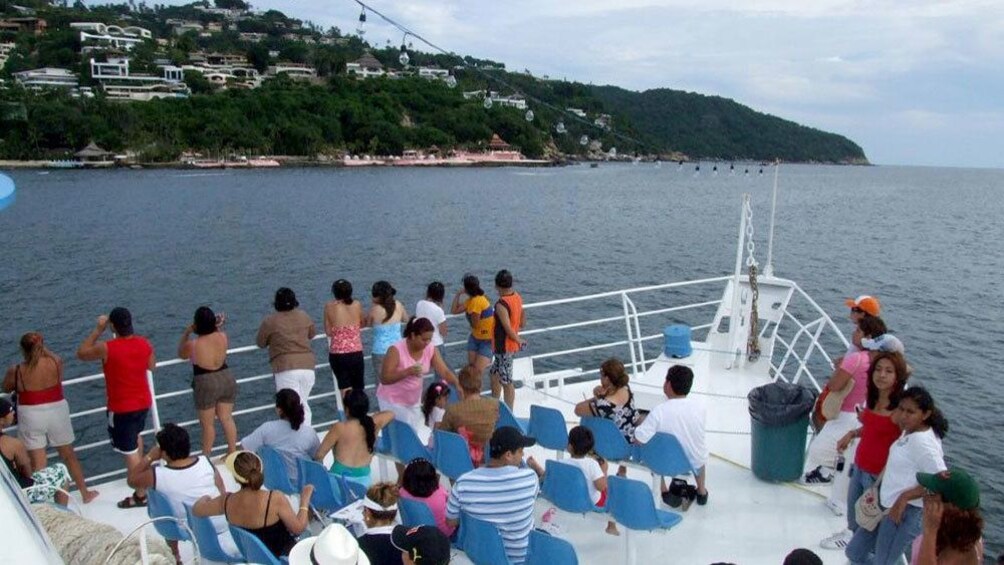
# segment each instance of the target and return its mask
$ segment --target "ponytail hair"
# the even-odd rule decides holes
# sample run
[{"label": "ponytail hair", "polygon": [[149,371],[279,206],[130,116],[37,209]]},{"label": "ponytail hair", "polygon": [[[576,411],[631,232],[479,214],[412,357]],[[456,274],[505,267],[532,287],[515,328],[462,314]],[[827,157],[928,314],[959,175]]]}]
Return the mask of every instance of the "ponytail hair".
[{"label": "ponytail hair", "polygon": [[242,452],[236,456],[233,463],[234,471],[247,481],[240,484],[242,489],[247,488],[254,490],[258,490],[262,488],[264,481],[264,477],[261,460],[256,454],[249,452]]},{"label": "ponytail hair", "polygon": [[27,366],[33,369],[43,357],[47,357],[59,364],[59,358],[45,347],[43,335],[38,332],[28,332],[23,335],[20,340],[20,347]]},{"label": "ponytail hair", "polygon": [[291,389],[282,389],[275,394],[276,407],[282,412],[282,418],[288,421],[293,430],[298,430],[305,420],[305,412],[299,396],[297,392]]},{"label": "ponytail hair", "polygon": [[408,338],[411,337],[429,332],[433,332],[435,329],[431,321],[424,317],[418,318],[412,316],[407,323],[403,332],[404,337]]},{"label": "ponytail hair", "polygon": [[352,389],[346,396],[344,400],[344,404],[347,416],[358,420],[364,429],[366,436],[367,449],[371,454],[374,449],[376,438],[375,424],[373,420],[369,415],[369,398],[365,392],[357,389]]},{"label": "ponytail hair", "polygon": [[929,392],[923,387],[917,386],[905,390],[900,396],[900,402],[907,399],[912,400],[922,412],[931,412],[923,423],[930,426],[938,438],[942,439],[947,435],[949,428],[949,423],[941,411],[937,407],[933,398]]},{"label": "ponytail hair", "polygon": [[424,395],[421,409],[426,422],[430,416],[437,401],[441,397],[449,396],[450,392],[448,385],[442,382],[433,382],[426,390]]},{"label": "ponytail hair", "polygon": [[380,305],[384,308],[386,313],[383,322],[385,323],[390,320],[394,313],[396,308],[396,290],[388,281],[380,280],[373,284],[371,292],[374,302]]},{"label": "ponytail hair", "polygon": [[480,282],[477,276],[469,273],[463,277],[462,282],[466,294],[471,297],[483,295],[486,294],[481,287]]}]

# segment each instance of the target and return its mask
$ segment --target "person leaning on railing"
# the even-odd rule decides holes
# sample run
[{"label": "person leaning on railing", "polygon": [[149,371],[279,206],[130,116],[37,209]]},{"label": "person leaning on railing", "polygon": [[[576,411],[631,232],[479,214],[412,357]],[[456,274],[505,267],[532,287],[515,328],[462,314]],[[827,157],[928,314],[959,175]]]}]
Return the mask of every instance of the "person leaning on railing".
[{"label": "person leaning on railing", "polygon": [[33,472],[46,467],[47,461],[46,447],[52,445],[63,460],[80,493],[83,503],[88,503],[100,493],[87,488],[82,468],[73,448],[75,437],[68,404],[64,397],[62,383],[62,360],[45,347],[42,333],[30,332],[23,335],[19,343],[25,362],[9,367],[3,381],[3,390],[18,395],[18,435],[28,451]]},{"label": "person leaning on railing", "polygon": [[312,414],[309,404],[309,396],[315,382],[315,357],[310,342],[317,332],[314,324],[308,314],[298,307],[299,303],[293,290],[283,287],[276,290],[274,303],[275,312],[264,319],[259,328],[256,339],[257,347],[268,348],[269,360],[274,373],[276,390],[291,389],[297,392],[304,407],[306,425],[310,426],[312,422]]},{"label": "person leaning on railing", "polygon": [[[233,411],[238,388],[236,381],[226,362],[229,337],[221,330],[225,319],[205,305],[195,311],[192,324],[188,325],[182,333],[178,347],[179,358],[191,361],[193,372],[192,386],[194,402],[202,432],[201,439],[202,453],[208,456],[211,452],[215,439],[215,418],[219,419],[224,432],[228,454],[236,451],[237,430],[233,415]],[[192,332],[197,336],[190,340]]]},{"label": "person leaning on railing", "polygon": [[[153,401],[146,373],[154,370],[156,362],[153,347],[145,338],[134,334],[131,313],[124,307],[115,307],[108,316],[102,315],[97,318],[95,329],[78,346],[77,357],[84,361],[101,361],[106,384],[108,431],[113,449],[124,455],[127,470],[141,463],[143,447],[140,435],[145,426],[146,418]],[[144,488],[136,488],[133,494],[118,503],[119,508],[146,507],[147,501]],[[110,322],[113,328],[113,339],[105,341],[99,340]]]}]

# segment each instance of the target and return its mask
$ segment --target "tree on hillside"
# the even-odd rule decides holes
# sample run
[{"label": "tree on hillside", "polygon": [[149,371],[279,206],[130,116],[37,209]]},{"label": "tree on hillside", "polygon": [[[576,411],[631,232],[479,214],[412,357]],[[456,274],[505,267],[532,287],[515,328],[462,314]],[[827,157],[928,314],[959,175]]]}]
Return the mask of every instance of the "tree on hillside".
[{"label": "tree on hillside", "polygon": [[221,9],[244,10],[249,10],[249,4],[240,0],[214,0],[215,6]]}]

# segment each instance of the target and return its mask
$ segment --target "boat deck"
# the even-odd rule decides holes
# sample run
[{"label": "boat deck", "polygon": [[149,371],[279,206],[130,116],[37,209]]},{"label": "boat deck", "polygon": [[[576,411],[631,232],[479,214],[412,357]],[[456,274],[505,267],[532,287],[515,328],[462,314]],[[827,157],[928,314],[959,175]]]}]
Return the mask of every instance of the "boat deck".
[{"label": "boat deck", "polygon": [[[728,370],[712,367],[720,363],[720,357],[709,355],[701,343],[694,343],[695,353],[684,360],[657,359],[646,372],[631,382],[640,409],[649,409],[663,399],[662,386],[666,370],[672,363],[685,363],[695,371],[694,393],[703,399],[708,409],[707,440],[711,456],[706,473],[710,499],[706,506],[691,505],[680,525],[666,532],[632,532],[639,562],[665,562],[669,555],[673,562],[689,564],[731,563],[777,565],[793,548],[808,547],[820,555],[827,564],[846,563],[842,552],[818,549],[818,541],[845,526],[844,518],[833,515],[823,502],[822,489],[812,489],[800,485],[767,483],[754,477],[750,470],[750,425],[745,396],[751,388],[768,382],[758,367]],[[565,537],[575,545],[581,564],[626,562],[624,527],[619,538],[603,533],[605,515],[584,517],[559,512],[557,519]],[[596,380],[545,389],[525,386],[517,390],[516,417],[528,418],[531,403],[561,410],[570,427],[579,421],[573,411],[575,402],[590,394]],[[82,508],[83,515],[110,524],[127,533],[147,519],[145,510],[120,510],[113,505],[131,492],[123,480],[98,485],[102,496]],[[526,451],[540,461],[555,457],[555,451],[534,447]],[[629,468],[628,476],[651,484],[651,475],[639,468]],[[393,475],[394,465],[381,465],[376,457],[373,464],[375,477],[385,468]],[[542,498],[537,503],[537,518],[551,506]],[[221,473],[230,490],[237,487],[226,471]],[[453,563],[469,563],[465,556],[458,553]],[[182,544],[185,555],[191,555],[186,543]]]}]

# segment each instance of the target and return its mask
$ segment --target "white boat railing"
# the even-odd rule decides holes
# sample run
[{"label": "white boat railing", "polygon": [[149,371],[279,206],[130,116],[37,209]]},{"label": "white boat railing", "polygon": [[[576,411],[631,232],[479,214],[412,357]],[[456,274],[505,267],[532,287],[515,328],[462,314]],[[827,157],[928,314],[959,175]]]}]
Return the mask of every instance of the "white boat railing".
[{"label": "white boat railing", "polygon": [[[709,329],[713,324],[696,322],[712,320],[730,276],[647,286],[525,304],[530,325],[520,333],[531,345],[527,353],[538,367],[561,369],[598,366],[602,358],[627,354],[627,366],[632,374],[642,374],[657,355],[654,343],[663,338],[661,328],[670,323],[690,323],[697,349],[700,345],[700,333]],[[820,389],[816,375],[825,372],[827,377],[833,366],[826,348],[846,348],[847,342],[840,330],[817,303],[796,285],[790,283],[805,303],[794,305],[807,313],[800,318],[790,303],[780,324],[770,330],[775,337],[769,363],[771,377]],[[190,387],[157,393],[155,381],[170,382],[147,373],[154,400],[151,410],[152,427],[143,431],[142,436],[150,436],[167,420],[188,428],[199,423],[191,412],[165,414],[161,405],[168,400],[191,395]],[[337,419],[334,401],[324,406],[318,402],[336,396],[337,386],[333,376],[330,381],[318,379],[310,399],[314,414],[327,413],[334,415],[331,419],[319,418],[312,424],[315,429],[324,429]],[[272,386],[259,386],[257,392],[249,397],[267,401],[234,411],[235,418],[273,410]],[[242,392],[237,404],[247,403],[253,383],[272,379],[272,372],[237,379]],[[102,372],[64,381],[68,399],[81,397],[72,393],[73,388],[103,379]],[[105,413],[106,407],[98,406],[71,413],[77,430],[81,430],[81,421]],[[582,380],[598,373],[598,368],[578,371],[560,371],[559,387],[566,380]],[[176,371],[187,370],[188,363],[179,358],[156,363],[158,374],[165,369]],[[86,465],[88,452],[110,444],[107,439],[74,446]],[[467,340],[456,340],[445,343],[450,358],[456,366]],[[228,349],[228,363],[234,368],[233,358],[257,351],[256,345]],[[90,482],[124,476],[125,469],[115,469],[87,477]],[[456,321],[450,335],[466,335],[466,323],[461,315],[447,317]],[[645,309],[638,306],[646,300],[657,300],[659,306]],[[545,319],[570,321],[538,326]],[[327,363],[314,366],[330,374]],[[262,355],[260,363],[267,368],[267,358]],[[644,333],[646,329],[659,328],[658,332]],[[712,355],[730,353],[707,350]],[[265,419],[256,417],[253,427]],[[213,451],[225,449],[225,445],[218,445]],[[198,444],[195,431],[192,444]],[[765,323],[760,337],[768,330]],[[314,339],[327,340],[322,334]],[[243,430],[253,429],[243,424]]]}]

